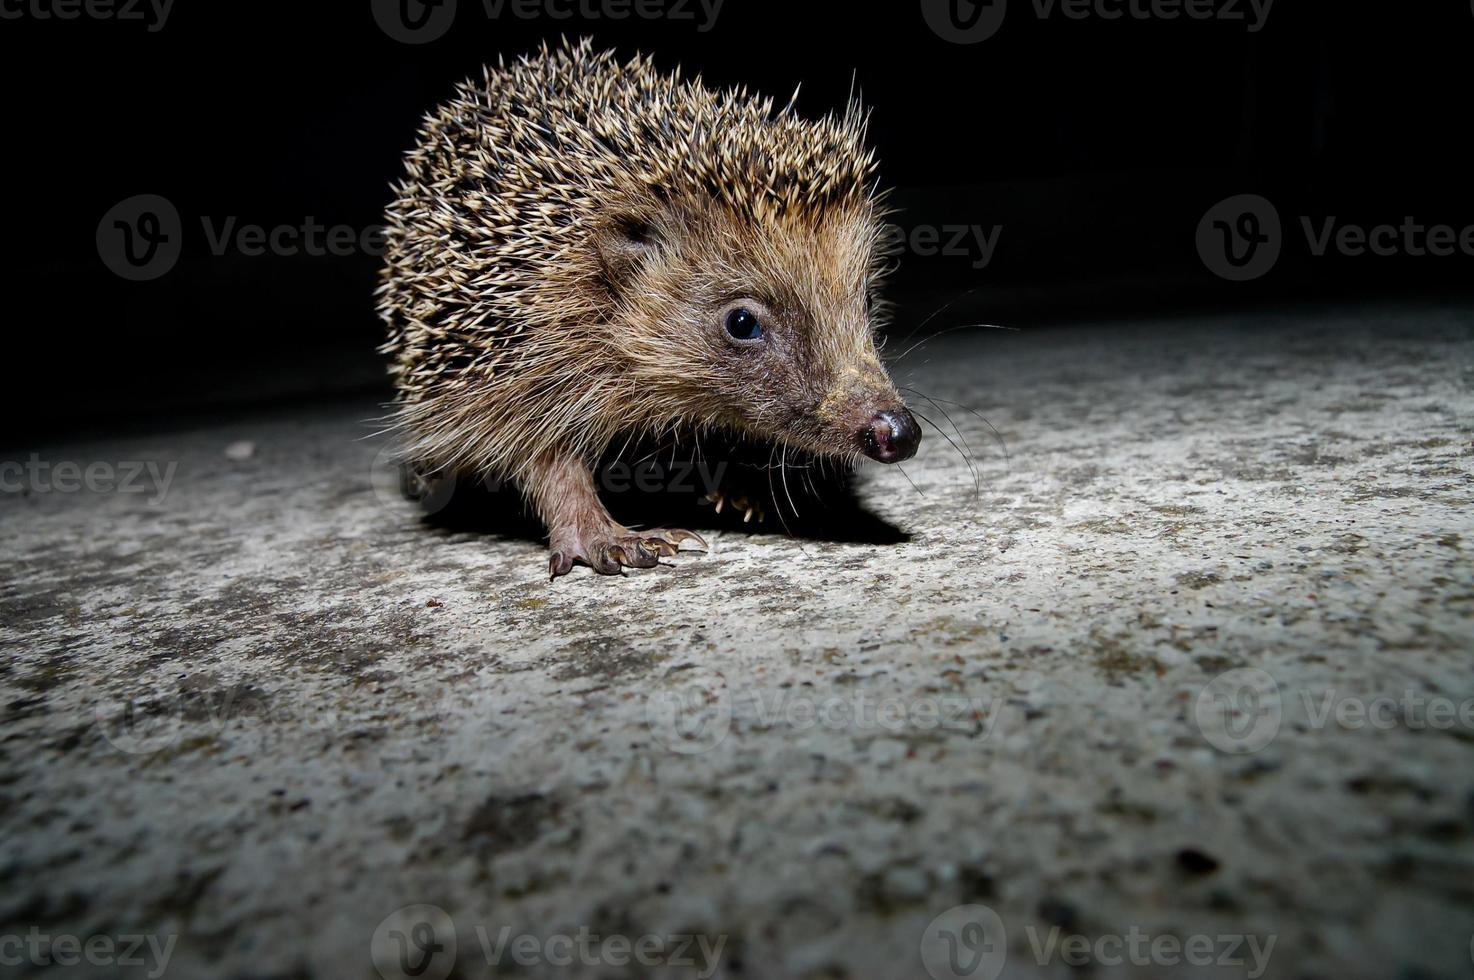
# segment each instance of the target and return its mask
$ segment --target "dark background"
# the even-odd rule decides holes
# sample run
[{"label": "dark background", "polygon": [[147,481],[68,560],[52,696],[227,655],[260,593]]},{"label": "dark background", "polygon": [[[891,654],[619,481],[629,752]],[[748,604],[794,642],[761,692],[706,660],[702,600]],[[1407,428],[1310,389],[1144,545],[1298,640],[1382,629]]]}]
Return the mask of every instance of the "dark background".
[{"label": "dark background", "polygon": [[[978,45],[951,44],[929,29],[917,0],[878,4],[726,0],[709,31],[695,20],[488,18],[479,0],[462,0],[453,28],[432,44],[400,44],[377,26],[367,0],[327,3],[231,3],[178,0],[161,31],[122,19],[0,19],[8,226],[3,255],[9,312],[5,356],[13,397],[3,442],[24,444],[43,433],[190,420],[206,410],[383,388],[373,301],[375,256],[211,255],[200,222],[301,226],[306,219],[363,230],[377,222],[423,114],[484,62],[529,51],[544,39],[586,34],[626,55],[638,48],[720,85],[743,83],[782,100],[802,81],[800,108],[811,115],[842,106],[853,82],[874,112],[872,134],[904,226],[1003,225],[993,263],[976,270],[976,255],[904,255],[895,282],[900,335],[983,320],[1025,328],[1192,311],[1267,311],[1286,304],[1463,301],[1474,258],[1309,257],[1298,215],[1366,223],[1474,223],[1469,182],[1474,13],[1466,0],[1370,4],[1278,0],[1257,34],[1243,21],[1038,18],[1030,0],[1012,0],[999,33]],[[1286,222],[1285,256],[1266,277],[1231,284],[1207,272],[1195,246],[1196,225],[1211,204],[1245,191],[1270,197]],[[97,225],[112,205],[141,192],[163,195],[177,207],[185,230],[180,262],[160,279],[130,283],[111,273],[98,256]]]}]

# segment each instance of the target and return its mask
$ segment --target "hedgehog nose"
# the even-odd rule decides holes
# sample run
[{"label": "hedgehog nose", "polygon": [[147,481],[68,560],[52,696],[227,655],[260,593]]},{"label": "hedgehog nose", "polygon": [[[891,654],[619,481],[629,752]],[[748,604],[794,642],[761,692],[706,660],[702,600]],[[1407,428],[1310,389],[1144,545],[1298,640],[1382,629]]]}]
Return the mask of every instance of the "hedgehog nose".
[{"label": "hedgehog nose", "polygon": [[921,432],[910,412],[903,408],[898,410],[886,410],[876,414],[863,434],[864,450],[867,456],[883,463],[895,463],[909,459],[914,456],[921,440]]}]

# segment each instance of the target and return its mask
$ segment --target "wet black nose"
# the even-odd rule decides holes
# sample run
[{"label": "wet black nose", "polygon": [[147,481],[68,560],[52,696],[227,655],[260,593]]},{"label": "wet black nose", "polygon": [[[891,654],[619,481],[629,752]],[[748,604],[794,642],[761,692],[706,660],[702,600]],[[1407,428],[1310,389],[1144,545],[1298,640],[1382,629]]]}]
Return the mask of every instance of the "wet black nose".
[{"label": "wet black nose", "polygon": [[909,459],[914,456],[921,440],[921,432],[914,418],[908,410],[902,409],[879,412],[873,417],[869,426],[863,433],[864,451],[871,458],[884,463],[895,463]]}]

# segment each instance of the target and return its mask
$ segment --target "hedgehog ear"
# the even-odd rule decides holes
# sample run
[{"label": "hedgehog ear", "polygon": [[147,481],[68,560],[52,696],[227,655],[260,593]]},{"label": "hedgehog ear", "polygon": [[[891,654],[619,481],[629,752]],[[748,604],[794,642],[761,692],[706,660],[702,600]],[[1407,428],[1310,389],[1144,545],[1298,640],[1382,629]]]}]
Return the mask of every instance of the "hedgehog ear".
[{"label": "hedgehog ear", "polygon": [[659,244],[657,234],[652,224],[634,215],[622,214],[613,218],[597,237],[597,246],[607,282],[612,289],[616,289],[638,270],[657,249]]}]

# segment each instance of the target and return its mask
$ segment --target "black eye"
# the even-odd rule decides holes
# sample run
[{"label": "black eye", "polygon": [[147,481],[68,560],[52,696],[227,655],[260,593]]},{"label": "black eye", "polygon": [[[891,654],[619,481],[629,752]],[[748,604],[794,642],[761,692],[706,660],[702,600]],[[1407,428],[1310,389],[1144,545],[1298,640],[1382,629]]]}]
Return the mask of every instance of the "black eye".
[{"label": "black eye", "polygon": [[745,308],[737,308],[728,313],[725,323],[725,328],[729,335],[735,339],[742,340],[755,340],[762,336],[763,328],[757,316]]}]

